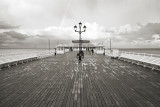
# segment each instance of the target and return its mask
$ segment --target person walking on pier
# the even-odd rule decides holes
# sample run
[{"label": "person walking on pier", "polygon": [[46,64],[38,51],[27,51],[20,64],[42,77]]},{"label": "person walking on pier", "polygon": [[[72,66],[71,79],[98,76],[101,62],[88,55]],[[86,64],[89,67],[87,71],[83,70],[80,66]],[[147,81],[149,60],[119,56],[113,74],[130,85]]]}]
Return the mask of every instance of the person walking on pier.
[{"label": "person walking on pier", "polygon": [[55,57],[57,53],[56,48],[55,47]]},{"label": "person walking on pier", "polygon": [[92,51],[92,55],[94,52],[93,47],[91,51]]}]

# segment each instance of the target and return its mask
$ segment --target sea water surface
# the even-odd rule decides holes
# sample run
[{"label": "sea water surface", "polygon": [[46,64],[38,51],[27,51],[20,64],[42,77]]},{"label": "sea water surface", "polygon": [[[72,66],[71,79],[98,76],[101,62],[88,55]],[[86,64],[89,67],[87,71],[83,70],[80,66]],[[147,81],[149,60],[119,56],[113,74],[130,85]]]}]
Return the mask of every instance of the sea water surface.
[{"label": "sea water surface", "polygon": [[[28,53],[41,52],[42,51],[49,50],[47,49],[0,49],[0,55],[5,54],[13,54]],[[134,49],[136,48],[132,49],[119,49],[119,51],[133,52],[138,53],[142,53],[155,54],[160,55],[160,49],[141,49],[143,48],[139,49]]]},{"label": "sea water surface", "polygon": [[49,49],[0,49],[0,55],[5,54],[15,54],[28,53],[30,53],[39,52],[44,51]]},{"label": "sea water surface", "polygon": [[152,48],[148,49],[142,49],[144,48],[139,49],[141,48],[137,49],[133,48],[135,49],[119,49],[119,51],[133,52],[137,53],[141,53],[154,54],[160,55],[160,49],[150,49]]}]

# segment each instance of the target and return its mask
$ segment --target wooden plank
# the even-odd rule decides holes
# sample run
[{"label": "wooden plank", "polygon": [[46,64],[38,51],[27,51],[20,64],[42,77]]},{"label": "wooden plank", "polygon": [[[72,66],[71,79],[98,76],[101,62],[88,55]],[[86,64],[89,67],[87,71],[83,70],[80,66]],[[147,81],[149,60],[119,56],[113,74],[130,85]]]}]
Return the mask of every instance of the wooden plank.
[{"label": "wooden plank", "polygon": [[129,63],[125,62],[115,59],[110,59],[109,57],[101,55],[93,55],[86,52],[84,58],[81,63],[77,63],[76,55],[76,52],[72,52],[67,54],[62,55],[58,55],[55,57],[51,57],[38,60],[9,68],[3,69],[0,72],[0,106],[19,106],[26,107],[30,106],[39,107],[44,106],[49,107],[54,106],[79,107],[92,106],[90,107],[105,106],[121,106],[125,107],[132,106],[160,106],[159,101],[160,103],[160,76],[158,72],[151,71],[150,69],[145,68]]}]

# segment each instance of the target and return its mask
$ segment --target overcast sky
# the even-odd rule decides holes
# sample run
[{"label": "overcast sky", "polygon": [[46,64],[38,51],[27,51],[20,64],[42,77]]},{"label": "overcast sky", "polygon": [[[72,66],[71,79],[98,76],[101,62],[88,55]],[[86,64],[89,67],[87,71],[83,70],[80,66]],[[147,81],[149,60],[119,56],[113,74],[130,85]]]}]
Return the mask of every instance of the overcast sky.
[{"label": "overcast sky", "polygon": [[87,26],[86,32],[82,34],[82,39],[87,39],[93,42],[101,43],[103,42],[106,47],[109,47],[109,40],[111,37],[112,41],[113,47],[118,48],[160,48],[160,0],[0,0],[0,48],[43,48],[47,47],[48,39],[50,39],[53,48],[58,43],[64,43],[69,44],[74,38],[74,40],[79,38],[78,33],[75,33],[73,27],[76,23],[77,26],[80,21]]}]

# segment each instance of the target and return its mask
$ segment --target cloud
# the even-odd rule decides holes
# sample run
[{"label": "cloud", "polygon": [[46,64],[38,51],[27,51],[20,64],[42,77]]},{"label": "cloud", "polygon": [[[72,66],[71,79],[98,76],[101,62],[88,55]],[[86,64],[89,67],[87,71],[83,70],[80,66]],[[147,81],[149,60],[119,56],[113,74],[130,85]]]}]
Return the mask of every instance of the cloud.
[{"label": "cloud", "polygon": [[[64,27],[60,26],[53,26],[43,29],[33,29],[35,30],[27,29],[18,29],[14,31],[9,31],[1,33],[0,34],[2,40],[5,40],[2,42],[1,40],[1,44],[7,43],[5,44],[10,44],[14,42],[16,43],[20,43],[25,46],[31,46],[26,44],[32,43],[33,46],[33,43],[35,47],[38,47],[38,44],[40,47],[44,47],[41,45],[45,44],[44,46],[46,46],[46,42],[47,42],[49,38],[52,41],[56,41],[54,42],[61,41],[65,41],[63,42],[69,43],[73,40],[77,40],[79,39],[79,35],[76,31],[75,33],[73,26]],[[96,23],[91,23],[86,22],[86,23],[82,24],[87,26],[86,32],[84,32],[81,34],[81,38],[84,40],[89,40],[93,41],[104,40],[112,36],[111,35],[111,34],[105,31],[105,27]],[[79,30],[79,29],[80,28],[76,29]],[[56,45],[55,43],[53,44]],[[31,47],[33,47],[32,45]]]},{"label": "cloud", "polygon": [[25,40],[28,36],[24,34],[19,33],[14,31],[10,31],[8,32],[4,32],[5,35],[11,37],[13,39],[21,40]]},{"label": "cloud", "polygon": [[124,34],[126,34],[131,32],[136,31],[140,29],[142,25],[140,25],[139,23],[135,25],[125,24],[127,25],[122,25],[117,27],[113,27],[106,29],[106,32],[110,32],[116,34],[121,34],[119,35]]},{"label": "cloud", "polygon": [[[75,33],[73,26],[64,27],[60,26],[50,26],[52,27],[48,27],[44,29],[28,30],[19,30],[19,32],[29,35],[34,35],[38,38],[42,38],[58,40],[68,40],[79,39],[79,35],[76,31]],[[82,25],[84,25],[88,26],[87,27],[86,31],[81,34],[82,39],[94,40],[97,39],[105,39],[110,37],[111,36],[110,33],[105,31],[105,27],[96,23],[89,23],[87,22]],[[79,30],[79,26],[78,29],[76,30]],[[83,31],[83,28],[82,29]]]},{"label": "cloud", "polygon": [[[40,47],[46,46],[48,39],[55,41],[60,41],[64,40],[67,41],[75,39],[79,39],[79,34],[74,31],[73,26],[81,20],[87,27],[86,32],[82,33],[82,39],[86,39],[94,41],[103,41],[107,40],[111,37],[113,41],[118,44],[123,44],[130,47],[131,43],[139,45],[144,42],[147,44],[156,44],[159,42],[158,36],[154,36],[160,34],[160,29],[159,25],[160,19],[160,0],[0,0],[0,10],[4,10],[0,12],[0,38],[1,36],[0,42],[4,44],[4,43],[9,44],[14,43],[16,44],[21,43],[21,45],[35,47],[41,46]],[[20,27],[14,25],[22,25]],[[148,23],[153,22],[155,23]]]},{"label": "cloud", "polygon": [[130,24],[134,24],[138,22],[146,23],[155,21],[156,22],[160,21],[159,16],[160,18],[160,5],[159,0],[117,0],[79,0],[27,0],[1,0],[0,3],[0,9],[4,11],[0,11],[0,20],[4,20],[13,24],[16,23],[19,25],[24,25],[21,27],[28,28],[45,28],[51,26],[59,26],[63,25],[66,26],[71,25],[76,22],[82,20],[80,21],[88,22],[92,23],[95,22],[107,27],[123,25],[128,23]]},{"label": "cloud", "polygon": [[149,23],[147,24],[140,29],[139,30],[137,33],[141,35],[145,35],[146,34],[147,35],[160,34],[160,23]]},{"label": "cloud", "polygon": [[[37,36],[33,35],[32,36],[30,35],[25,34],[15,31],[8,31],[10,32],[6,32],[0,33],[0,47],[3,48],[48,48],[48,39],[42,38],[38,38]],[[51,47],[53,47],[52,45]],[[53,46],[53,43],[52,44]]]},{"label": "cloud", "polygon": [[37,35],[38,37],[45,38],[55,39],[58,40],[59,39],[60,40],[64,40],[73,39],[74,38],[73,35],[74,31],[73,27],[62,27],[52,26],[54,27],[49,27],[44,29],[38,30],[37,31],[39,35]]},{"label": "cloud", "polygon": [[95,23],[85,23],[85,24],[87,27],[86,32],[83,34],[81,34],[85,36],[82,36],[83,38],[91,40],[90,39],[92,40],[101,39],[106,39],[110,37],[110,35],[111,37],[110,32],[106,32],[105,29],[106,28],[102,25],[97,24],[99,23],[93,22]]},{"label": "cloud", "polygon": [[0,29],[15,29],[20,27],[18,26],[13,26],[5,22],[1,21],[0,22]]},{"label": "cloud", "polygon": [[1,37],[0,42],[0,46],[6,45],[19,44],[23,44],[23,43],[26,39],[27,37],[28,39],[28,36],[24,34],[19,33],[14,31],[10,31],[8,32],[0,33],[0,39]]},{"label": "cloud", "polygon": [[[107,28],[106,27],[95,22],[93,23],[86,22],[86,23],[82,24],[87,26],[86,32],[83,32],[81,36],[83,38],[82,39],[100,43],[103,41],[104,45],[108,46],[109,41],[108,41],[111,37],[113,44],[113,46],[118,47],[153,47],[159,44],[160,44],[159,38],[159,24],[157,23],[153,23],[132,25],[128,24],[117,27]],[[74,30],[73,26],[69,26],[65,27],[61,26],[52,26],[42,29],[17,29],[13,31],[7,31],[0,33],[0,39],[1,37],[0,44],[1,46],[5,46],[12,47],[12,46],[17,47],[32,47],[38,48],[42,47],[47,48],[48,44],[48,39],[55,43],[53,43],[52,47],[55,47],[56,43],[60,41],[67,43],[71,43],[72,40],[76,40],[79,39],[79,35],[76,31],[75,33]]]},{"label": "cloud", "polygon": [[142,38],[145,40],[151,40],[152,39],[152,35],[159,34],[160,34],[160,29],[159,31],[160,27],[160,23],[149,23],[143,26],[139,29],[137,31],[133,31],[127,34],[128,35],[131,37],[133,37],[133,39]]},{"label": "cloud", "polygon": [[125,40],[126,42],[126,40],[130,41],[139,40],[151,40],[153,39],[152,35],[159,34],[160,34],[160,23],[149,23],[142,25],[143,24],[131,25],[130,24],[119,26],[121,27],[114,27],[106,30],[106,32],[111,32],[112,34],[112,36],[113,34],[115,38],[118,37],[122,39],[120,40]]},{"label": "cloud", "polygon": [[151,37],[155,39],[152,41],[153,46],[154,44],[156,48],[158,44],[159,48],[160,46],[160,34],[156,34]]},{"label": "cloud", "polygon": [[160,40],[160,35],[158,34],[156,34],[151,37],[154,38],[156,40]]},{"label": "cloud", "polygon": [[151,23],[143,24],[137,23],[139,24],[133,25],[128,24],[117,27],[113,27],[105,30],[106,32],[110,32],[111,34],[111,38],[114,45],[116,47],[123,48],[121,47],[127,48],[125,47],[134,48],[138,48],[136,47],[143,48],[145,47],[152,48],[160,47],[159,45],[160,43],[160,23]]}]

